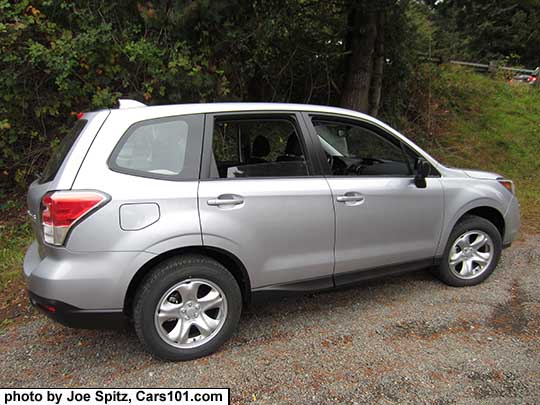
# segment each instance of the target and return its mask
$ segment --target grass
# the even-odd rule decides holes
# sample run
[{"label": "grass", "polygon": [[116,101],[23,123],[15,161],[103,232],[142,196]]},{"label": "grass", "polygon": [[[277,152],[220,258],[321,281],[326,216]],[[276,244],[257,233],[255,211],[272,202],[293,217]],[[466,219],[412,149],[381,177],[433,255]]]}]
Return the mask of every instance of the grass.
[{"label": "grass", "polygon": [[30,225],[26,222],[21,222],[15,221],[6,223],[0,225],[0,292],[9,283],[20,279],[22,270],[22,263],[26,249],[32,240],[32,234]]},{"label": "grass", "polygon": [[467,70],[448,67],[440,70],[434,82],[433,96],[437,101],[434,117],[436,131],[428,148],[442,163],[452,166],[492,171],[514,180],[521,205],[523,230],[527,232],[540,232],[540,88],[521,84],[511,84],[504,80],[496,79]]},{"label": "grass", "polygon": [[[23,201],[24,199],[10,200],[0,206],[0,213],[2,217],[0,221],[0,293],[3,297],[0,301],[0,335],[5,329],[14,319],[28,313],[28,300],[23,281],[22,270],[22,265],[26,249],[29,245],[33,237],[30,225],[26,220],[26,215],[24,215],[24,204],[18,201]],[[5,221],[4,218],[10,218]]]}]

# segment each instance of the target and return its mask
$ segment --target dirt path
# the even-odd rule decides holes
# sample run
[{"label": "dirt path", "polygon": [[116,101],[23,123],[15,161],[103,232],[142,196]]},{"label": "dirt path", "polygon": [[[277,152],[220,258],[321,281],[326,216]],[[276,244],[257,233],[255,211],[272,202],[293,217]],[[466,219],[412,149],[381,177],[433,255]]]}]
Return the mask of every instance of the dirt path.
[{"label": "dirt path", "polygon": [[71,330],[64,328],[37,314],[8,327],[0,338],[0,386],[110,386],[135,386],[230,387],[233,402],[290,403],[318,403],[336,400],[343,403],[374,401],[385,403],[405,402],[536,403],[540,402],[540,236],[531,236],[505,251],[499,269],[481,286],[461,289],[447,287],[425,272],[370,282],[351,289],[272,301],[252,307],[243,315],[239,332],[221,351],[209,357],[186,363],[162,363],[142,351],[132,330],[112,332]]}]

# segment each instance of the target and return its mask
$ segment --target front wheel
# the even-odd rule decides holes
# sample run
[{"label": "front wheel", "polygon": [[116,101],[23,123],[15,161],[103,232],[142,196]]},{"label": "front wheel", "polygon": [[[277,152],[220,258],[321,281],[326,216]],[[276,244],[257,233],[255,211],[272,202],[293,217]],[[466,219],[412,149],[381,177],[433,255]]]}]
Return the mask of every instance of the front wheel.
[{"label": "front wheel", "polygon": [[441,262],[438,269],[439,278],[448,285],[459,287],[476,285],[486,279],[494,270],[498,263],[502,248],[501,236],[497,228],[489,221],[483,218],[475,216],[467,216],[458,222],[451,233]]},{"label": "front wheel", "polygon": [[239,321],[242,305],[242,299],[239,287],[231,273],[216,261],[202,256],[185,256],[171,259],[159,265],[142,284],[135,297],[133,318],[137,335],[148,351],[161,358],[169,360],[190,360],[207,355],[217,350],[233,333]]}]

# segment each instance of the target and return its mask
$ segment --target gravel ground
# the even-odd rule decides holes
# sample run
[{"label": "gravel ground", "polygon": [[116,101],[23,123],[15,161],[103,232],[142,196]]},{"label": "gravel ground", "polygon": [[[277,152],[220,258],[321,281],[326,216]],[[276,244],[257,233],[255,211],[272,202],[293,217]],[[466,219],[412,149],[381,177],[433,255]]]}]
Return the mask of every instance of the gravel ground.
[{"label": "gravel ground", "polygon": [[289,403],[323,403],[333,401],[345,403],[379,402],[480,403],[499,404],[540,403],[540,236],[530,236],[504,252],[502,262],[494,274],[482,285],[461,289],[448,287],[439,282],[427,271],[370,282],[350,289],[276,300],[252,306],[244,312],[239,330],[233,339],[217,353],[209,357],[186,363],[165,363],[156,360],[142,351],[133,331],[90,331],[67,329],[35,314],[8,327],[0,337],[0,387],[88,386],[93,387],[231,387],[232,402]]}]

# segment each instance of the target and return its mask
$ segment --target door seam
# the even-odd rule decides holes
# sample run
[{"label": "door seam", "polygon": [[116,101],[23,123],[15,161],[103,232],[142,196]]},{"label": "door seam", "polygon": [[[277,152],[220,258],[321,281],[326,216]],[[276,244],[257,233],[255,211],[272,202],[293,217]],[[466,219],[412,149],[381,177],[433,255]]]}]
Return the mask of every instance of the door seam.
[{"label": "door seam", "polygon": [[337,216],[335,197],[331,186],[326,176],[323,176],[326,183],[329,189],[332,203],[334,228],[333,231],[333,256],[332,277],[332,281],[334,288],[336,285],[335,279],[336,259],[336,253],[337,231],[337,221],[336,214]]}]

